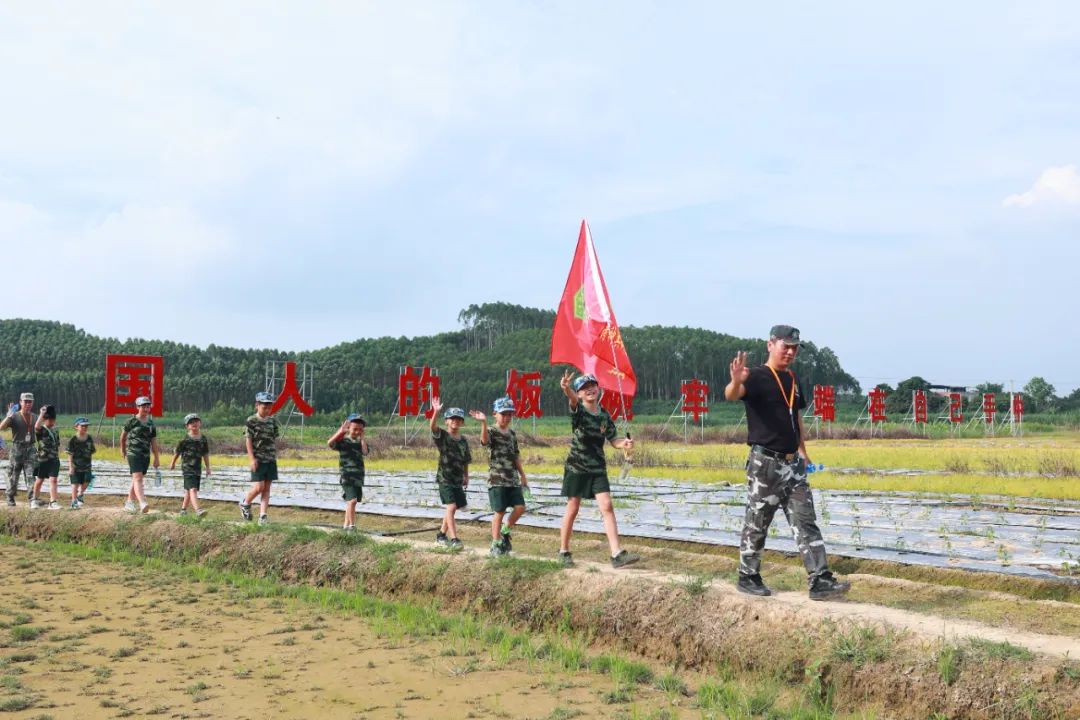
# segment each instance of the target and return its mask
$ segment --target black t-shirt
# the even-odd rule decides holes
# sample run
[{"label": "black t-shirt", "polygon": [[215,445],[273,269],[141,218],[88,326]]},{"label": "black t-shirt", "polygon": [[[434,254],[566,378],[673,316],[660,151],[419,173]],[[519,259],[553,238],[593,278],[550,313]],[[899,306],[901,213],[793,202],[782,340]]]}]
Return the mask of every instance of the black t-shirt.
[{"label": "black t-shirt", "polygon": [[[777,452],[790,453],[796,452],[799,445],[798,420],[797,416],[806,406],[805,394],[791,371],[776,371],[784,391],[778,386],[776,377],[768,366],[763,365],[751,369],[747,380],[744,384],[746,391],[743,401],[745,405],[748,429],[747,444],[760,445]],[[788,400],[794,383],[795,395],[792,413],[789,415]]]}]

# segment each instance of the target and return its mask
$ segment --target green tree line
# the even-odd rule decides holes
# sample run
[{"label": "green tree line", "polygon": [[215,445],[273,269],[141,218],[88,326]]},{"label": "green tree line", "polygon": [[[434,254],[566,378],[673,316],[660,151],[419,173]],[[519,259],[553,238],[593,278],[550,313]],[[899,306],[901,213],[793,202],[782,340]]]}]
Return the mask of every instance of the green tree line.
[{"label": "green tree line", "polygon": [[[159,355],[164,357],[164,400],[169,412],[207,411],[216,406],[249,407],[254,393],[263,388],[267,360],[309,361],[315,367],[314,406],[324,411],[355,409],[375,414],[390,414],[396,404],[398,371],[402,366],[428,366],[438,369],[445,403],[467,407],[487,407],[504,389],[508,369],[543,372],[541,403],[546,415],[565,411],[558,383],[560,371],[547,363],[555,312],[503,303],[492,303],[467,307],[459,314],[460,329],[431,336],[360,339],[313,351],[295,353],[276,349],[241,349],[211,345],[205,348],[188,344],[139,338],[124,340],[94,336],[70,324],[24,319],[0,320],[0,392],[8,402],[23,391],[33,391],[40,402],[56,404],[65,412],[96,413],[105,405],[105,355],[117,353]],[[636,412],[668,412],[679,399],[681,380],[697,377],[710,383],[715,400],[729,379],[728,365],[737,350],[751,350],[754,361],[764,361],[764,340],[738,337],[701,329],[658,326],[636,327],[623,327],[623,337],[638,378]],[[805,385],[832,384],[839,393],[859,393],[859,385],[829,348],[807,343],[798,359],[797,372]]]}]

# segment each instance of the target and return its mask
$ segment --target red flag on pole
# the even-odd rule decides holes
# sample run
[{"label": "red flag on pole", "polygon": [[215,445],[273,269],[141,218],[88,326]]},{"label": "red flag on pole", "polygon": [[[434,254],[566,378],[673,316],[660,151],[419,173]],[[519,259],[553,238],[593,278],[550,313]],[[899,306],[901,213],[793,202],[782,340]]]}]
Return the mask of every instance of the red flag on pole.
[{"label": "red flag on pole", "polygon": [[573,261],[554,324],[550,360],[552,364],[565,363],[575,366],[584,373],[591,373],[595,375],[601,388],[630,398],[636,393],[636,377],[625,349],[622,338],[610,301],[587,222],[583,219]]}]

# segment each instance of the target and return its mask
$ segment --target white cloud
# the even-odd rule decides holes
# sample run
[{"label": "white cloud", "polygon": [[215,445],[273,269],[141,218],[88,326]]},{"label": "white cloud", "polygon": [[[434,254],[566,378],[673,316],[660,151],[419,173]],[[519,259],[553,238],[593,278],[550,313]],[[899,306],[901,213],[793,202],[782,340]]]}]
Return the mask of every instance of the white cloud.
[{"label": "white cloud", "polygon": [[1003,207],[1016,207],[1027,208],[1039,204],[1050,203],[1072,205],[1080,205],[1080,174],[1078,174],[1076,164],[1047,168],[1028,192],[1010,195],[1003,200]]}]

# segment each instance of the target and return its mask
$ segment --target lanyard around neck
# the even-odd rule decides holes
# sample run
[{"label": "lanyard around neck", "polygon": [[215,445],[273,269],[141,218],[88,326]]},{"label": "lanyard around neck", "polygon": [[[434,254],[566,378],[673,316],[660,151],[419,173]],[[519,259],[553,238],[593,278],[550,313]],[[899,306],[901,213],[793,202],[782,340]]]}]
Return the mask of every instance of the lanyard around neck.
[{"label": "lanyard around neck", "polygon": [[772,373],[779,387],[781,394],[787,405],[790,413],[793,409],[796,391],[796,385],[793,373],[789,370],[787,371],[792,379],[792,385],[790,393],[785,392],[782,383],[776,370],[770,366],[766,365]]},{"label": "lanyard around neck", "polygon": [[797,386],[794,375],[790,370],[787,371],[791,378],[792,384],[790,394],[785,391],[779,376],[775,369],[770,366],[766,365],[772,373],[779,387],[781,395],[788,407],[793,432],[798,433],[795,422],[793,410]]}]

